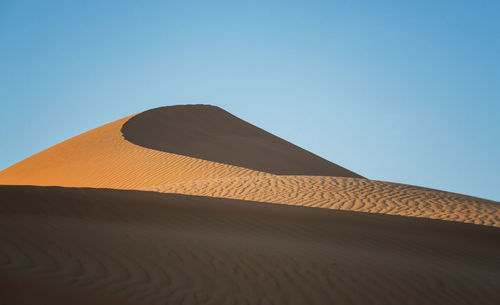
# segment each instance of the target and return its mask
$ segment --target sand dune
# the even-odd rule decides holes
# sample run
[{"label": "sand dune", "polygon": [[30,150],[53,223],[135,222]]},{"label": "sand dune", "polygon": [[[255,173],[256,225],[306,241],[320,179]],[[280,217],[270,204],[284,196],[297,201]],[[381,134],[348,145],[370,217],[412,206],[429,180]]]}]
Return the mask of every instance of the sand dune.
[{"label": "sand dune", "polygon": [[[4,200],[0,208],[0,281],[8,285],[1,288],[2,304],[18,304],[20,298],[28,304],[57,304],[63,294],[67,300],[77,300],[83,296],[91,304],[405,304],[497,304],[500,299],[500,249],[498,228],[421,219],[246,202],[234,200],[132,191],[12,186],[0,188],[0,195]],[[25,282],[34,293],[27,295]]]},{"label": "sand dune", "polygon": [[[360,177],[360,176],[268,133],[233,116],[217,107],[201,105],[156,108],[137,115],[124,118],[82,134],[52,147],[20,162],[0,172],[0,184],[84,187],[98,187],[128,189],[135,189],[168,183],[201,179],[250,175],[264,175],[268,173],[280,173]],[[143,137],[145,146],[136,145],[126,139],[138,141]],[[230,164],[221,163],[216,161],[225,161]]]},{"label": "sand dune", "polygon": [[237,118],[217,107],[200,105],[158,108],[99,127],[47,149],[0,172],[0,211],[0,304],[371,304],[500,304],[500,203],[453,193],[394,183],[370,180],[319,157]]},{"label": "sand dune", "polygon": [[[164,192],[309,206],[449,220],[494,226],[500,226],[500,205],[491,201],[428,189],[357,178],[361,176],[316,156],[235,117],[217,107],[202,105],[159,107],[158,108],[119,120],[95,129],[56,145],[0,172],[0,184],[108,188],[135,190],[151,190]],[[292,173],[296,175],[311,173],[317,176],[283,176],[278,173]],[[317,177],[329,172],[329,177]],[[232,165],[215,161],[224,161]]]},{"label": "sand dune", "polygon": [[144,189],[160,192],[245,200],[263,202],[354,211],[418,217],[454,221],[500,227],[500,204],[496,202],[468,196],[408,185],[364,179],[315,176],[289,176],[268,175],[264,176],[248,176],[217,179],[198,180],[157,186]]}]

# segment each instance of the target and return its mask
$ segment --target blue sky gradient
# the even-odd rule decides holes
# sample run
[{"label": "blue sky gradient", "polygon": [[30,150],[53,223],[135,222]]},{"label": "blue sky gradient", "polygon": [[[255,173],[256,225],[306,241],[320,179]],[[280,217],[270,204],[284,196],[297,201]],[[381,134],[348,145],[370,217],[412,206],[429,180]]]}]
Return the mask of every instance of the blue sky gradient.
[{"label": "blue sky gradient", "polygon": [[85,131],[128,115],[159,106],[192,103],[215,104],[252,123],[368,178],[424,186],[496,200],[500,198],[500,1],[248,1],[7,1],[0,1],[0,170],[37,152]]}]

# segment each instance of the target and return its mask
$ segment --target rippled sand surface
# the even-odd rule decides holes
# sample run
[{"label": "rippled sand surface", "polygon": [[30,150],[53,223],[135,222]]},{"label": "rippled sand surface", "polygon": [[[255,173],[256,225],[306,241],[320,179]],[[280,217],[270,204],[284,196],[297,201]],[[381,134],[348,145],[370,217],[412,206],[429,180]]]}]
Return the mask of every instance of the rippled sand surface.
[{"label": "rippled sand surface", "polygon": [[265,176],[249,176],[189,181],[188,182],[168,184],[144,189],[160,192],[245,200],[322,208],[406,216],[446,220],[491,226],[500,227],[500,204],[496,202],[463,195],[408,185],[357,178],[348,178],[316,176],[285,176],[267,175]]},{"label": "rippled sand surface", "polygon": [[0,241],[0,304],[370,304],[500,304],[500,203],[448,192],[395,183],[370,180],[251,125],[216,107],[203,105],[158,108],[113,122],[80,135],[47,149],[0,172]]}]

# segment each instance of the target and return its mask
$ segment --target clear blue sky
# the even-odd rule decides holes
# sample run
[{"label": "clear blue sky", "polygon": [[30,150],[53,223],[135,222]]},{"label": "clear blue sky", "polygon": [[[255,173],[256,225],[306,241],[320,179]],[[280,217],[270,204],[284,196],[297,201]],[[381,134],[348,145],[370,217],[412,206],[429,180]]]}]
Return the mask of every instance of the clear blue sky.
[{"label": "clear blue sky", "polygon": [[369,178],[418,185],[500,200],[500,1],[158,1],[2,1],[0,6],[0,170],[39,151],[80,133],[122,117],[158,106],[191,103],[202,103],[218,105],[238,116],[319,155]]}]

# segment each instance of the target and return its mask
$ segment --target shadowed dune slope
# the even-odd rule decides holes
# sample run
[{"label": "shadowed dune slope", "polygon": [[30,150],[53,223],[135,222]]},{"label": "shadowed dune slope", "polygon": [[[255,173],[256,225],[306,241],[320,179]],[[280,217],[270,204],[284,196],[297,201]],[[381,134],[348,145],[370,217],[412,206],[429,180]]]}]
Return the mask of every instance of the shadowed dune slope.
[{"label": "shadowed dune slope", "polygon": [[437,219],[500,227],[500,203],[479,198],[415,186],[366,179],[318,176],[288,176],[268,175],[266,176],[245,176],[191,181],[161,185],[143,189],[160,192],[235,199],[302,206],[406,216]]},{"label": "shadowed dune slope", "polygon": [[158,108],[143,112],[131,118],[123,126],[122,130],[124,138],[135,144],[157,150],[188,156],[280,175],[321,175],[326,176],[359,177],[359,175],[319,157],[307,151],[238,118],[218,107],[206,105],[184,105]]},{"label": "shadowed dune slope", "polygon": [[12,186],[1,186],[0,194],[0,304],[63,304],[62,299],[73,304],[354,304],[496,304],[500,301],[500,236],[500,229],[468,224],[394,216],[268,204],[235,200],[123,190]]}]

